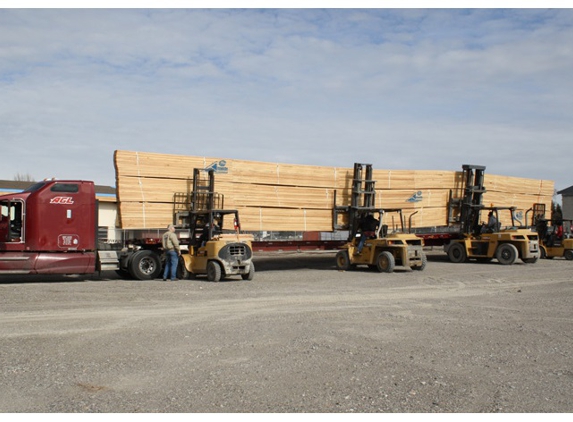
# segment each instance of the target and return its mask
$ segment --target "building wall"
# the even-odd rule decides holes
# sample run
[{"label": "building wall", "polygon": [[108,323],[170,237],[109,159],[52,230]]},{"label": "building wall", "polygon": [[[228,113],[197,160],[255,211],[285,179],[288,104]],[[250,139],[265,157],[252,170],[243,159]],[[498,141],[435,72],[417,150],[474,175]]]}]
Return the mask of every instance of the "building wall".
[{"label": "building wall", "polygon": [[112,242],[121,241],[121,235],[117,229],[118,225],[117,223],[118,219],[117,212],[117,202],[105,202],[99,201],[98,223],[98,227],[107,227],[107,240]]},{"label": "building wall", "polygon": [[562,204],[563,218],[566,219],[573,219],[573,196],[568,196],[562,195]]}]

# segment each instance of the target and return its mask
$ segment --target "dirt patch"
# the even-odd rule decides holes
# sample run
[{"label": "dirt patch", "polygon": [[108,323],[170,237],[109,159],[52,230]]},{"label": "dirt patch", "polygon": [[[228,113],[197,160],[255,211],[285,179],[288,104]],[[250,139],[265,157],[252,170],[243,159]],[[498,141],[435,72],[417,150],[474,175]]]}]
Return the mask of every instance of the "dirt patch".
[{"label": "dirt patch", "polygon": [[335,271],[334,253],[256,255],[257,273],[253,281],[231,280],[212,284],[203,279],[173,282],[118,280],[113,273],[98,277],[0,278],[0,339],[2,343],[0,412],[571,412],[572,370],[572,262],[561,260],[505,266],[494,263],[450,264],[442,253],[432,252],[425,272],[398,269],[392,274],[381,274],[365,268],[346,272]]}]

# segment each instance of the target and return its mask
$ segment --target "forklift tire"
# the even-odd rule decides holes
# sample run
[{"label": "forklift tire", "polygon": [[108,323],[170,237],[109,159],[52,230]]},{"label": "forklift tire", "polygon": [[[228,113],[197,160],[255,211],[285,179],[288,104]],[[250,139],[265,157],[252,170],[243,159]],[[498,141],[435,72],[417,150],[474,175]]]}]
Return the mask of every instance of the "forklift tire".
[{"label": "forklift tire", "polygon": [[158,255],[152,251],[148,250],[142,250],[135,252],[131,258],[129,265],[129,273],[134,279],[141,280],[151,280],[159,277],[162,269],[160,259]]},{"label": "forklift tire", "polygon": [[512,244],[508,243],[504,243],[499,245],[496,251],[496,259],[503,265],[513,265],[517,260],[519,256],[518,249]]},{"label": "forklift tire", "polygon": [[350,260],[349,256],[348,251],[344,250],[340,250],[336,255],[336,266],[337,270],[342,271],[346,271],[350,269]]},{"label": "forklift tire", "polygon": [[387,251],[383,251],[377,256],[376,261],[376,265],[379,272],[393,273],[395,265],[395,261],[394,257],[391,253]]},{"label": "forklift tire", "polygon": [[209,261],[207,265],[207,279],[210,281],[215,282],[219,282],[221,279],[221,266],[215,261]]},{"label": "forklift tire", "polygon": [[573,260],[573,250],[569,249],[565,251],[564,254],[565,259],[569,260]]},{"label": "forklift tire", "polygon": [[547,255],[545,248],[541,247],[540,248],[540,258],[542,259],[546,259],[548,258]]},{"label": "forklift tire", "polygon": [[178,278],[182,280],[186,280],[190,278],[190,274],[186,267],[185,266],[185,262],[184,260],[180,258],[178,264],[176,273]]},{"label": "forklift tire", "polygon": [[460,243],[452,243],[448,249],[448,256],[449,260],[453,263],[462,263],[466,261],[467,259],[467,254],[464,246]]},{"label": "forklift tire", "polygon": [[254,263],[251,262],[249,272],[246,274],[241,274],[242,279],[248,281],[252,280],[254,277],[255,272],[255,268]]},{"label": "forklift tire", "polygon": [[425,268],[427,264],[427,258],[426,254],[422,253],[422,262],[420,266],[416,266],[410,267],[414,270],[423,271]]}]

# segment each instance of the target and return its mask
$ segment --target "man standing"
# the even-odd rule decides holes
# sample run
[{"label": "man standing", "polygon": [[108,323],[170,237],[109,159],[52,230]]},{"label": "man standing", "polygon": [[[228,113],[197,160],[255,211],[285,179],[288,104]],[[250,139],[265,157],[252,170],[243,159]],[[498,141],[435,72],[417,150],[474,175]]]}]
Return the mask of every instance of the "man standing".
[{"label": "man standing", "polygon": [[163,281],[167,280],[169,275],[172,282],[177,280],[176,275],[178,261],[178,257],[181,255],[179,242],[176,234],[174,225],[169,225],[167,231],[163,234],[162,239],[162,245],[166,255],[165,268],[163,276]]}]

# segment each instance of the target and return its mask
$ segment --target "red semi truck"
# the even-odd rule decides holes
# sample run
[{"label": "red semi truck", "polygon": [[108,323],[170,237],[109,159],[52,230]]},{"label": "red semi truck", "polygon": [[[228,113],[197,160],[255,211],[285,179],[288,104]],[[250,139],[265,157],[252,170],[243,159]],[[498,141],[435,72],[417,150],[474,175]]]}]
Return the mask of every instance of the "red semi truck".
[{"label": "red semi truck", "polygon": [[150,245],[146,248],[115,250],[98,248],[97,228],[98,224],[98,209],[94,185],[92,181],[69,180],[63,181],[47,180],[32,185],[22,192],[0,196],[0,274],[88,274],[106,270],[115,270],[120,274],[138,279],[150,279],[159,277],[162,268],[160,245]]}]

